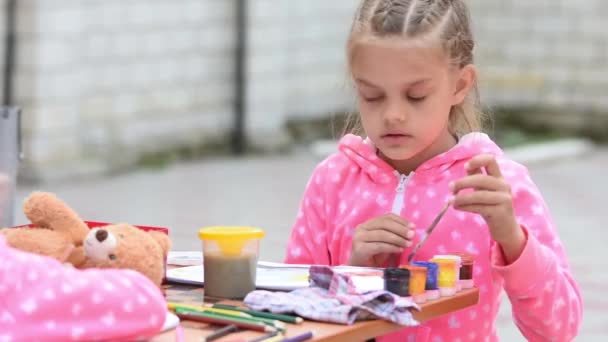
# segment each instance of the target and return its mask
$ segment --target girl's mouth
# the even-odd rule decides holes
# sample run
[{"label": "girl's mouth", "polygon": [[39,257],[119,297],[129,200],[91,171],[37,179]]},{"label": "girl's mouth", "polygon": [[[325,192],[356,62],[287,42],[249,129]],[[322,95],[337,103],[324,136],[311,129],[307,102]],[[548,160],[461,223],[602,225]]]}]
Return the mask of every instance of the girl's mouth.
[{"label": "girl's mouth", "polygon": [[402,133],[390,133],[388,134],[382,135],[382,140],[390,144],[399,144],[404,142],[410,138],[411,138],[411,135],[406,134]]}]

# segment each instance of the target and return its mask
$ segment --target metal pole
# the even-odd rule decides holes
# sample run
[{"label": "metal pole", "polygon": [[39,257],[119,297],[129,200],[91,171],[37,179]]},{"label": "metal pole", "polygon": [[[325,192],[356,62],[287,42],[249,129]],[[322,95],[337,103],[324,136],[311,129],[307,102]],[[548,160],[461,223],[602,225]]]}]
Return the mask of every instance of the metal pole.
[{"label": "metal pole", "polygon": [[248,16],[247,14],[248,0],[236,0],[235,16],[236,22],[236,39],[235,62],[235,76],[234,80],[235,86],[234,113],[234,123],[232,135],[232,149],[234,154],[240,155],[245,152],[247,143],[245,125],[246,121],[247,79],[246,74],[247,70],[246,66],[247,60],[247,36]]},{"label": "metal pole", "polygon": [[16,33],[16,16],[17,0],[6,0],[5,15],[5,33],[6,31],[5,40],[4,73],[3,78],[3,105],[8,106],[12,104],[13,100],[13,79]]},{"label": "metal pole", "polygon": [[20,123],[21,109],[14,107],[1,106],[0,109],[0,228],[13,226],[14,222],[14,215],[16,187],[19,164],[21,158]]}]

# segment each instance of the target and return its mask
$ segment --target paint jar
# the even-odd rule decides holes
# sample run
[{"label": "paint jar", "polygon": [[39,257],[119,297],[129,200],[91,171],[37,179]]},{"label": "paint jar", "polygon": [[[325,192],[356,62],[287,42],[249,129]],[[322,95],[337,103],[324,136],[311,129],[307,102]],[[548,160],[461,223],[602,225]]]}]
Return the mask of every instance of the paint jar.
[{"label": "paint jar", "polygon": [[440,298],[440,294],[438,286],[438,275],[439,267],[437,263],[431,262],[417,261],[412,263],[413,266],[424,267],[427,269],[426,282],[425,287],[427,300],[435,300]]},{"label": "paint jar", "polygon": [[452,254],[446,254],[444,255],[435,255],[434,258],[449,259],[455,260],[457,264],[457,278],[456,291],[459,292],[462,290],[462,285],[460,281],[460,271],[462,263],[462,258],[460,255]]},{"label": "paint jar", "polygon": [[440,292],[441,297],[447,297],[455,295],[457,291],[457,285],[459,277],[459,273],[457,261],[451,258],[434,258],[430,261],[437,263],[439,268],[438,277],[438,285]]},{"label": "paint jar", "polygon": [[264,235],[264,231],[260,229],[251,227],[221,227],[206,227],[199,231],[199,237],[202,241],[203,247],[204,291],[205,296],[230,299],[242,299],[250,292],[256,289],[257,264],[259,253],[259,244]]},{"label": "paint jar", "polygon": [[474,287],[473,270],[474,272],[474,257],[472,254],[464,253],[453,253],[453,255],[457,255],[461,257],[461,264],[459,276],[460,280],[461,287],[464,289],[469,289]]},{"label": "paint jar", "polygon": [[425,303],[427,299],[425,287],[426,289],[427,268],[423,267],[411,265],[405,265],[400,267],[410,270],[410,274],[409,291],[410,295],[415,302],[420,304]]},{"label": "paint jar", "polygon": [[389,292],[402,297],[406,297],[410,295],[409,289],[410,281],[410,270],[402,268],[386,268],[384,271],[384,289]]}]

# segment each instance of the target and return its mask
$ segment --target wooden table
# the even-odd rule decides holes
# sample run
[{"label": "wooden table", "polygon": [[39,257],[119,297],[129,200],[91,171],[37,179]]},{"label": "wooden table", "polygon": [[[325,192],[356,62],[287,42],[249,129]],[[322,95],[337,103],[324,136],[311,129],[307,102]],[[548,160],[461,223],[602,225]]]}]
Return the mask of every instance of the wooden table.
[{"label": "wooden table", "polygon": [[[331,324],[308,321],[298,325],[288,324],[286,336],[290,337],[309,331],[315,331],[315,339],[309,341],[329,342],[348,341],[363,341],[402,329],[405,327],[383,320],[373,320],[360,322],[350,325]],[[426,321],[442,315],[474,305],[478,302],[479,294],[478,289],[463,290],[454,297],[447,297],[420,305],[421,311],[413,311],[413,317],[420,322]],[[165,289],[168,301],[201,305],[204,299],[203,290],[197,287],[180,285],[166,285]],[[216,327],[201,323],[182,321],[184,329],[185,341],[200,341],[202,337],[209,335]],[[243,340],[247,341],[264,334],[251,331],[242,331],[217,340],[219,342],[225,342]],[[166,341],[176,342],[175,331],[169,331],[151,340],[157,342]],[[227,301],[226,303],[235,304]]]}]

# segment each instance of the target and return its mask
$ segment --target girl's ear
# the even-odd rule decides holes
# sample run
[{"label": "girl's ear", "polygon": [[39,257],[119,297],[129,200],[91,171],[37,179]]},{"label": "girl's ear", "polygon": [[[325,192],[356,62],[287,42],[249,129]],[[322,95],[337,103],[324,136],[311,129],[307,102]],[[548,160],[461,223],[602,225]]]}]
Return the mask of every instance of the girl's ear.
[{"label": "girl's ear", "polygon": [[475,66],[471,64],[469,64],[457,71],[455,86],[453,97],[453,101],[452,105],[457,105],[463,102],[466,97],[475,83],[477,78],[477,70]]}]

